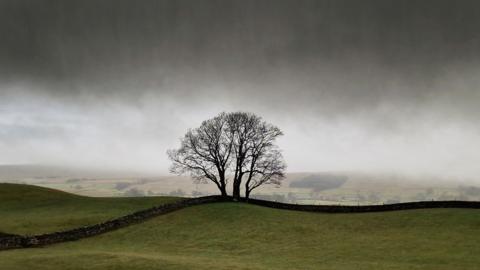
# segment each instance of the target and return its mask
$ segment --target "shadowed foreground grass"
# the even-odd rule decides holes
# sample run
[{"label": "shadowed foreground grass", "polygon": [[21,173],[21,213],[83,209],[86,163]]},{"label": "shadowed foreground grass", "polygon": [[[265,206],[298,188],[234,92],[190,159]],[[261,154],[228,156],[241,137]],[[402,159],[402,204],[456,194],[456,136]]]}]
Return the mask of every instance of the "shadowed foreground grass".
[{"label": "shadowed foreground grass", "polygon": [[15,234],[38,234],[74,228],[87,225],[91,225],[134,212],[169,202],[172,202],[180,198],[166,197],[119,198],[95,198],[75,195],[57,190],[34,186],[14,184],[0,184],[0,232]]},{"label": "shadowed foreground grass", "polygon": [[152,219],[146,222],[92,238],[40,248],[4,251],[0,252],[0,269],[167,269],[348,269],[430,269],[435,270],[450,269],[477,269],[480,264],[480,211],[468,209],[438,209],[359,214],[325,214],[298,212],[273,209],[239,203],[217,203],[191,207]]}]

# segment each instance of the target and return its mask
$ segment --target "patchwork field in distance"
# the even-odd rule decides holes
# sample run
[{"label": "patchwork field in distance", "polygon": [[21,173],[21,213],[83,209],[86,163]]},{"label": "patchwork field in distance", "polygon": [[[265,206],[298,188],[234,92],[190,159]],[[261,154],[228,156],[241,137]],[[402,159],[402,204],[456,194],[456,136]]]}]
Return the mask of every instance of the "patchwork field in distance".
[{"label": "patchwork field in distance", "polygon": [[[379,175],[349,172],[311,172],[309,173],[288,173],[281,186],[266,185],[261,187],[251,195],[257,198],[290,203],[307,204],[344,204],[348,205],[393,203],[426,200],[480,200],[480,188],[476,182],[469,180],[447,181],[443,179],[420,179],[389,174]],[[188,177],[144,175],[136,173],[119,173],[75,170],[64,168],[55,168],[32,166],[0,166],[0,182],[23,183],[53,188],[81,195],[110,197],[164,196],[194,197],[219,194],[216,188],[213,184],[196,184]]]}]

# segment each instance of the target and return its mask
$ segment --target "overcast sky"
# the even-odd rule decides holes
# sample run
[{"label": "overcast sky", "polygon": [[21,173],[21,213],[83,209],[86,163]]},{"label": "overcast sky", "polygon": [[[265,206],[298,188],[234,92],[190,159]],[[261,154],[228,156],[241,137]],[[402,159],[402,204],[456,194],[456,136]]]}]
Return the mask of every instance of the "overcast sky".
[{"label": "overcast sky", "polygon": [[280,127],[285,134],[279,143],[283,150],[289,172],[349,170],[371,172],[388,172],[476,179],[480,172],[480,2],[452,0],[396,1],[291,0],[185,1],[92,1],[0,0],[0,164],[32,163],[96,167],[166,173],[170,164],[165,153],[167,149],[177,147],[185,131],[222,111],[244,110],[254,112]]}]

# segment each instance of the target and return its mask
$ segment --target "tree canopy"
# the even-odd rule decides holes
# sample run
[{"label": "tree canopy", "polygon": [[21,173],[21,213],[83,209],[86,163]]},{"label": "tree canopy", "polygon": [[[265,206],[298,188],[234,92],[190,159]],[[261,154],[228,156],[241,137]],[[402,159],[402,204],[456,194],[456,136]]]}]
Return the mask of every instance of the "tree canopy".
[{"label": "tree canopy", "polygon": [[211,181],[217,186],[223,196],[227,196],[227,185],[231,176],[233,188],[232,194],[235,199],[239,199],[242,183],[244,184],[245,195],[247,199],[253,190],[264,184],[274,184],[279,185],[284,178],[284,171],[286,167],[281,151],[275,143],[276,139],[283,134],[279,128],[265,121],[260,117],[252,113],[244,112],[234,112],[230,113],[221,113],[213,118],[203,121],[198,128],[188,130],[182,139],[180,148],[167,151],[169,157],[172,161],[171,172],[178,174],[190,174],[195,181]]}]

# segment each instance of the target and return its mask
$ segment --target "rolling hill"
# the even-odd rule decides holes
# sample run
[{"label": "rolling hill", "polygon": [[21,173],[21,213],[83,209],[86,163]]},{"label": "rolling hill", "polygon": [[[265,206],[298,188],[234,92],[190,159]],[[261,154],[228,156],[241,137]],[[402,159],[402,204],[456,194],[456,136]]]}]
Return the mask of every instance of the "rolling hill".
[{"label": "rolling hill", "polygon": [[[59,244],[42,248],[0,251],[0,269],[192,269],[441,269],[478,269],[480,259],[477,255],[480,251],[480,210],[468,209],[431,209],[359,214],[321,214],[274,209],[241,203],[225,202],[190,207],[112,232],[78,241]],[[0,190],[10,189],[10,192],[0,191],[1,213],[10,215],[8,219],[2,219],[0,232],[15,233],[11,230],[35,232],[35,228],[46,230],[64,226],[61,220],[71,217],[93,221],[92,217],[99,218],[94,210],[104,207],[103,211],[116,204],[99,200],[97,208],[96,198],[86,198],[46,189],[39,189],[26,186],[10,186],[1,185]],[[35,205],[57,222],[50,224],[21,202],[27,197],[30,205]],[[72,208],[68,214],[64,213],[61,204],[70,200],[80,205],[83,199],[88,206]],[[131,203],[130,210],[142,206],[138,201],[154,199],[138,198],[132,201],[128,199],[122,200],[124,208]],[[20,216],[31,223],[22,230],[15,229],[15,219]],[[24,196],[37,192],[43,194],[36,199],[32,196]],[[4,201],[17,208],[3,206]],[[118,208],[110,213],[127,210]],[[3,225],[3,220],[8,220],[9,226]],[[13,190],[19,188],[22,192]],[[103,199],[107,201],[118,199]]]},{"label": "rolling hill", "polygon": [[82,226],[98,223],[103,221],[157,205],[177,200],[180,198],[166,197],[99,198],[80,196],[52,189],[27,185],[0,183],[0,232],[16,234],[37,234],[69,229]]}]

